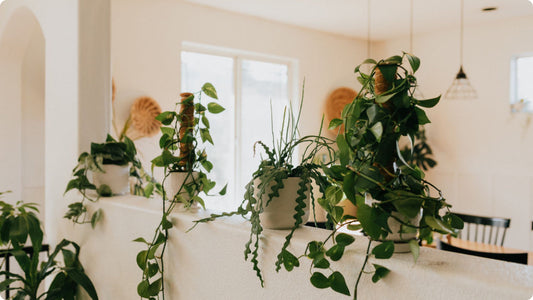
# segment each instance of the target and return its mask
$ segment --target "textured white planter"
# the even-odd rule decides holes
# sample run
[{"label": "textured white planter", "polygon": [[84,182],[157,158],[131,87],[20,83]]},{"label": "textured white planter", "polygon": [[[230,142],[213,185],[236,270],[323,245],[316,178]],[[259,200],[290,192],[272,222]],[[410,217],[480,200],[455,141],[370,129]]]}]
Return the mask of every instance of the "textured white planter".
[{"label": "textured white planter", "polygon": [[113,195],[122,195],[130,193],[129,176],[130,172],[130,168],[129,164],[120,166],[116,165],[109,164],[105,164],[101,166],[105,173],[99,172],[93,172],[93,179],[94,185],[98,188],[104,184],[110,187]]},{"label": "textured white planter", "polygon": [[[388,234],[387,238],[385,240],[389,241],[393,241],[395,243],[394,248],[394,253],[405,253],[410,251],[409,241],[416,239],[417,235],[417,232],[407,233],[402,233],[402,223],[391,217],[387,220],[387,223],[392,232]],[[391,212],[391,215],[398,218],[404,222],[410,224],[414,226],[419,226],[421,217],[419,213],[415,218],[408,218],[402,215],[397,212]],[[365,202],[370,205],[374,200],[369,194],[365,194]]]},{"label": "textured white planter", "polygon": [[[191,183],[194,179],[198,178],[198,172],[193,172],[190,174],[187,172],[171,172],[164,182],[164,186],[166,193],[168,199],[170,200],[174,199],[177,193],[183,197],[185,201],[190,201],[191,198],[185,189],[181,186],[186,183]],[[190,207],[195,209],[198,205],[195,201]]]},{"label": "textured white planter", "polygon": [[[274,197],[268,205],[267,207],[268,195],[271,191],[271,187],[275,182],[271,182],[262,197],[258,199],[258,187],[260,182],[259,178],[254,181],[255,191],[255,195],[259,202],[263,206],[263,211],[260,215],[260,221],[263,228],[268,229],[290,229],[294,226],[295,220],[293,217],[296,213],[295,209],[297,205],[296,199],[298,196],[297,192],[301,179],[298,177],[291,177],[283,180],[284,188],[279,190],[279,197]],[[305,208],[303,209],[305,213],[302,217],[302,225],[309,219],[309,207],[310,203],[309,199],[310,191],[310,184],[306,192]]]}]

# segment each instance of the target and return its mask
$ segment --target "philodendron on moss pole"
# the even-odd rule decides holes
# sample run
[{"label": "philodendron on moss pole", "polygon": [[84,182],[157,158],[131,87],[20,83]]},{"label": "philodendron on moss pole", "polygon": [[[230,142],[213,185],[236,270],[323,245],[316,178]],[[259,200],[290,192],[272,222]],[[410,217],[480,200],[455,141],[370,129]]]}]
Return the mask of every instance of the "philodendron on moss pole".
[{"label": "philodendron on moss pole", "polygon": [[[134,241],[145,244],[147,248],[139,252],[136,259],[137,264],[142,271],[142,278],[137,287],[137,294],[144,299],[165,299],[164,256],[170,230],[173,226],[169,219],[170,214],[177,205],[182,205],[186,210],[198,203],[204,208],[204,200],[200,197],[200,193],[207,195],[215,187],[216,183],[208,179],[206,174],[213,168],[213,164],[208,160],[205,150],[199,147],[206,142],[213,144],[207,112],[217,114],[225,110],[217,102],[211,102],[204,106],[201,101],[202,93],[213,99],[218,99],[216,90],[212,84],[206,82],[202,87],[201,92],[195,93],[182,93],[180,102],[178,102],[174,111],[165,111],[156,118],[163,124],[161,128],[162,136],[159,143],[163,153],[152,160],[153,166],[164,167],[162,217],[154,232],[153,237],[148,241],[141,237]],[[172,181],[170,185],[165,182],[176,174],[181,174],[181,180]],[[218,193],[222,195],[226,194],[226,186]],[[176,110],[179,104],[180,112]]]},{"label": "philodendron on moss pole", "polygon": [[[341,119],[335,119],[329,124],[332,129],[344,124],[344,130],[337,135],[337,158],[340,163],[325,170],[328,175],[336,184],[328,189],[325,200],[318,202],[332,215],[338,215],[335,205],[344,194],[357,208],[357,220],[346,218],[337,218],[339,225],[343,224],[350,230],[362,230],[368,239],[368,244],[365,259],[355,283],[353,295],[356,300],[358,284],[363,273],[373,273],[372,281],[376,282],[389,273],[387,268],[378,264],[373,264],[373,269],[367,268],[369,258],[388,259],[394,254],[396,245],[407,245],[416,260],[418,256],[420,239],[431,243],[433,231],[450,235],[463,226],[462,221],[448,211],[450,207],[436,187],[424,179],[424,172],[415,165],[408,164],[401,154],[399,143],[400,137],[407,137],[412,141],[421,126],[430,122],[423,108],[431,108],[439,102],[440,97],[426,100],[415,99],[413,95],[417,85],[417,81],[414,75],[420,65],[420,60],[415,56],[405,53],[401,56],[395,56],[379,61],[368,59],[361,65],[369,65],[370,69],[369,73],[362,72],[360,64],[355,70],[362,87],[355,100],[344,108]],[[318,288],[329,288],[346,295],[351,294],[342,273],[332,270],[331,262],[341,260],[346,247],[354,242],[354,237],[344,233],[337,233],[338,225],[326,240],[310,242],[303,257],[312,258],[312,270],[311,283]],[[405,59],[409,62],[411,71],[403,64]],[[387,239],[394,235],[397,243]],[[372,248],[372,241],[378,241],[377,246]],[[431,195],[430,190],[436,192],[436,196]]]},{"label": "philodendron on moss pole", "polygon": [[[255,144],[264,150],[266,157],[260,164],[247,185],[243,201],[236,211],[219,214],[212,214],[210,218],[195,221],[196,224],[212,221],[220,217],[239,215],[251,222],[251,231],[249,240],[245,245],[245,260],[250,259],[262,286],[264,282],[258,261],[261,236],[264,229],[289,229],[282,247],[277,257],[276,270],[280,271],[282,264],[286,269],[291,269],[299,265],[298,259],[287,250],[296,229],[306,222],[309,215],[310,197],[314,200],[314,196],[311,190],[311,183],[314,179],[322,195],[330,184],[327,179],[320,171],[322,166],[314,163],[314,159],[318,152],[326,150],[332,158],[334,154],[330,145],[334,142],[320,135],[322,128],[317,136],[311,135],[298,138],[298,124],[300,119],[303,100],[303,93],[299,108],[296,114],[290,109],[284,111],[283,120],[279,136],[275,136],[273,131],[273,143],[271,147],[260,141]],[[298,165],[293,162],[294,153],[298,150],[298,146],[305,149]]]}]

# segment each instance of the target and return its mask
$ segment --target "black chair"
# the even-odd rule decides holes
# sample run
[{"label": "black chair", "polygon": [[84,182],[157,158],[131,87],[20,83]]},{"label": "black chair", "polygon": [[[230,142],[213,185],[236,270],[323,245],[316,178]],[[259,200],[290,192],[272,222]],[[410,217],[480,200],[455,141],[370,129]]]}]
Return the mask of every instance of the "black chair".
[{"label": "black chair", "polygon": [[[470,215],[458,213],[453,213],[465,222],[465,228],[458,234],[458,238],[484,243],[503,246],[504,241],[507,228],[510,226],[510,219],[504,218],[498,218]],[[472,230],[473,232],[473,238],[469,237]],[[500,231],[502,232],[500,237]],[[489,231],[488,234],[485,232]]]},{"label": "black chair", "polygon": [[436,238],[436,243],[437,249],[459,253],[499,260],[523,264],[528,264],[528,252],[508,253],[485,252],[470,250],[454,246],[446,242]]}]

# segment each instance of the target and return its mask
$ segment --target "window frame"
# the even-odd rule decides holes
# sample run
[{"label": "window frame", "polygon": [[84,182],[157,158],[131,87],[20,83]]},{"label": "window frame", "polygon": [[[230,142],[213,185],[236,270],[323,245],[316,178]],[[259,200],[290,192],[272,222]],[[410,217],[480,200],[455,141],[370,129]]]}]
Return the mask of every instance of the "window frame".
[{"label": "window frame", "polygon": [[522,54],[512,55],[510,63],[510,104],[512,113],[533,113],[533,103],[530,102],[529,109],[527,104],[524,108],[520,110],[516,110],[517,105],[521,101],[518,98],[518,80],[517,76],[518,66],[518,60],[521,58],[533,58],[533,52],[520,53]]},{"label": "window frame", "polygon": [[241,156],[242,150],[240,146],[242,143],[239,128],[241,128],[242,120],[241,105],[242,97],[241,93],[242,89],[241,77],[243,60],[250,60],[269,63],[282,64],[287,66],[287,76],[288,84],[287,84],[289,104],[293,107],[298,107],[299,103],[298,91],[299,79],[299,63],[297,59],[280,56],[224,47],[209,45],[194,42],[184,41],[178,55],[180,75],[179,86],[181,91],[182,74],[181,70],[182,64],[181,58],[182,52],[191,52],[210,55],[226,57],[233,59],[234,79],[233,77],[234,87],[234,118],[235,126],[233,134],[234,138],[234,165],[235,179],[233,188],[234,192],[239,190],[239,183],[242,183],[244,178],[240,171],[241,167],[241,163],[238,158]]}]

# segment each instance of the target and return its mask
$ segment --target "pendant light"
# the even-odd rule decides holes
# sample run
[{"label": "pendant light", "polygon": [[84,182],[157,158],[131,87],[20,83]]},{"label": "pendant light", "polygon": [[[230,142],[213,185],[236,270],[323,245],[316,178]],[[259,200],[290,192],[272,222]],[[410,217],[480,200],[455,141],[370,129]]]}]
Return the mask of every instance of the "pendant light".
[{"label": "pendant light", "polygon": [[[409,43],[410,41],[409,48],[409,52],[412,56],[413,54],[413,45],[414,17],[414,0],[410,0],[410,28]],[[413,93],[413,97],[417,99],[424,99],[424,97],[418,86],[418,82]]]},{"label": "pendant light", "polygon": [[464,29],[464,0],[461,0],[461,16],[460,39],[460,68],[452,84],[445,94],[444,98],[449,99],[473,99],[477,98],[476,92],[470,83],[466,74],[463,69],[463,51]]}]

